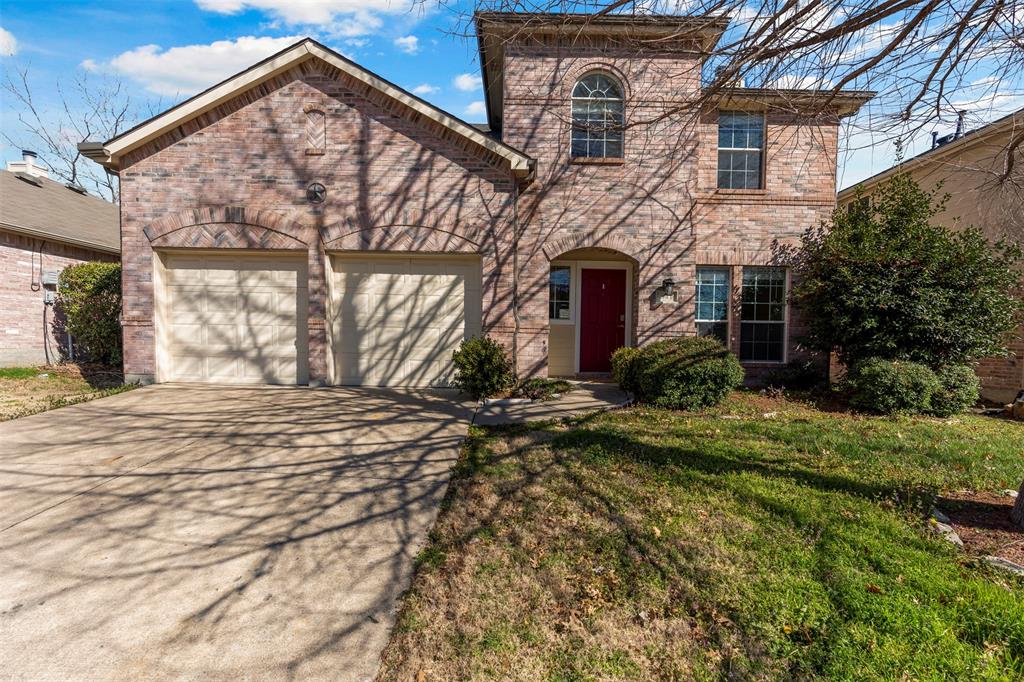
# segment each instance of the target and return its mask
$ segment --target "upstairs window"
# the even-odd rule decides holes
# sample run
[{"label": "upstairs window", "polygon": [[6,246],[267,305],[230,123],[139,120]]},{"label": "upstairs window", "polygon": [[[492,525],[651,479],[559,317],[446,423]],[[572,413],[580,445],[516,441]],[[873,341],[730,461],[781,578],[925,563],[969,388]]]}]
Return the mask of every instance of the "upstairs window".
[{"label": "upstairs window", "polygon": [[709,268],[703,267],[697,269],[696,292],[696,331],[699,336],[711,336],[719,340],[725,347],[729,348],[728,311],[730,294],[729,273],[728,268]]},{"label": "upstairs window", "polygon": [[743,269],[742,296],[740,359],[746,361],[783,362],[785,353],[786,297],[786,272],[784,268],[770,267],[748,267]]},{"label": "upstairs window", "polygon": [[624,101],[622,87],[613,77],[602,73],[590,73],[577,82],[572,91],[572,124],[571,155],[575,158],[623,158]]},{"label": "upstairs window", "polygon": [[763,189],[762,171],[763,165],[764,129],[764,117],[761,113],[739,112],[720,112],[719,117],[718,166],[717,186],[721,189]]}]

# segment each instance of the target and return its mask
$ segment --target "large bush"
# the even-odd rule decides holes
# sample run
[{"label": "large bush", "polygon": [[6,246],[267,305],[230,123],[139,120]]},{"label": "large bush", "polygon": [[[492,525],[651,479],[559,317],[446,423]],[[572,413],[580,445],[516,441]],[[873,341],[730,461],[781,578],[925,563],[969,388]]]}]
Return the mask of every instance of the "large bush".
[{"label": "large bush", "polygon": [[972,363],[981,358],[1006,354],[1006,338],[1017,326],[1022,304],[1012,293],[1020,284],[1021,250],[1015,245],[988,242],[978,229],[953,230],[931,224],[932,218],[944,208],[945,198],[922,190],[908,175],[898,174],[870,198],[865,197],[835,211],[830,224],[807,233],[795,255],[794,300],[810,324],[805,341],[812,347],[825,352],[834,350],[848,367],[873,357],[920,362],[934,368]]},{"label": "large bush", "polygon": [[940,368],[936,373],[939,383],[939,387],[933,395],[931,401],[931,413],[937,416],[948,416],[963,412],[972,406],[978,401],[980,390],[980,380],[972,367],[965,365],[954,365],[948,367]]},{"label": "large bush", "polygon": [[456,369],[454,384],[476,399],[485,398],[511,388],[515,381],[514,370],[505,350],[500,344],[488,337],[473,337],[462,342],[452,358]]},{"label": "large bush", "polygon": [[931,412],[932,407],[932,397],[942,387],[936,375],[928,366],[910,361],[894,361],[878,358],[873,358],[859,363],[850,368],[846,380],[850,393],[850,403],[858,409],[885,414],[918,414]]},{"label": "large bush", "polygon": [[118,263],[104,262],[91,262],[67,267],[59,274],[58,285],[59,298],[58,304],[63,315],[65,328],[73,337],[76,359],[112,365],[120,364],[122,356],[122,338],[119,318],[121,307],[121,268]]},{"label": "large bush", "polygon": [[742,383],[744,372],[738,360],[715,339],[708,337],[683,337],[654,342],[638,349],[620,350],[613,357],[613,373],[622,387],[633,392],[638,400],[661,407],[691,410],[704,408],[720,403],[731,391]]}]

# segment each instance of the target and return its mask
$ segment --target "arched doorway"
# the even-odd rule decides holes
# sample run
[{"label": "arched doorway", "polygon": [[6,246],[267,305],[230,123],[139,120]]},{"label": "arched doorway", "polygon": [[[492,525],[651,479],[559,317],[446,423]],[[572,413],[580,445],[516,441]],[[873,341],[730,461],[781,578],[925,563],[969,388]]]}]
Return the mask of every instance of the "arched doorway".
[{"label": "arched doorway", "polygon": [[636,263],[632,258],[618,251],[602,248],[582,248],[566,252],[551,260],[549,280],[549,376],[588,376],[608,374],[611,370],[611,354],[620,347],[634,345],[636,309]]}]

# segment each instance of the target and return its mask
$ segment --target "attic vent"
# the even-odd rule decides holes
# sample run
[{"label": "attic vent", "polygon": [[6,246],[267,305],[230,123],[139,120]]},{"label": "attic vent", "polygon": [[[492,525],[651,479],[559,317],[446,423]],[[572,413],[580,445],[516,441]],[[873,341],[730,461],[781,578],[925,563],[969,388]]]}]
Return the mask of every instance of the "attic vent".
[{"label": "attic vent", "polygon": [[88,193],[86,189],[82,186],[71,183],[64,184],[66,188],[67,188],[82,195],[87,195]]},{"label": "attic vent", "polygon": [[308,106],[305,108],[306,118],[306,131],[307,143],[306,154],[313,155],[321,155],[325,153],[326,149],[326,117],[325,112],[313,106]]},{"label": "attic vent", "polygon": [[18,172],[14,174],[21,180],[37,187],[42,187],[42,182],[39,178],[24,172]]}]

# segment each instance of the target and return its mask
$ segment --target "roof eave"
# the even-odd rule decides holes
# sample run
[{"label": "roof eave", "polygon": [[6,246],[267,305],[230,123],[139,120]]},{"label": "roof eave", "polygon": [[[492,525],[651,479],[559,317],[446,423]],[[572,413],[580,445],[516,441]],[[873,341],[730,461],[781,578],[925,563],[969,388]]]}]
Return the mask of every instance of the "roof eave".
[{"label": "roof eave", "polygon": [[54,242],[61,243],[113,255],[120,255],[120,248],[96,242],[58,235],[46,231],[0,222],[0,229],[32,237],[43,239]]},{"label": "roof eave", "polygon": [[379,90],[428,119],[461,135],[487,151],[505,160],[513,173],[522,178],[529,177],[534,161],[525,154],[486,135],[465,122],[445,112],[310,39],[306,38],[242,72],[231,77],[159,115],[104,143],[86,142],[80,144],[79,148],[85,156],[112,170],[120,170],[120,160],[124,155],[184,123],[213,109],[244,91],[252,88],[309,59],[316,57],[343,71],[349,76]]}]

